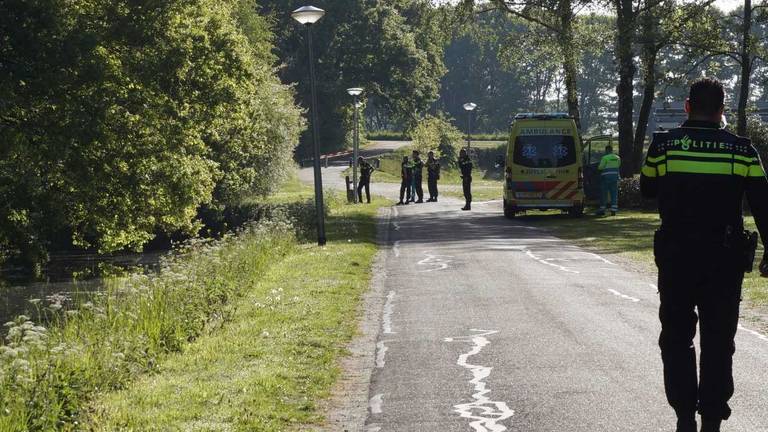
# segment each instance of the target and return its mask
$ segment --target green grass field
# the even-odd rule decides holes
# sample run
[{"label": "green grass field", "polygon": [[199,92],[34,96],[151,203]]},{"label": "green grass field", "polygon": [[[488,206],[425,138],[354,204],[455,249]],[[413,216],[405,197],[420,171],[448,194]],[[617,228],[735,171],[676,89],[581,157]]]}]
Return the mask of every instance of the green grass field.
[{"label": "green grass field", "polygon": [[[373,204],[355,206],[333,201],[327,224],[328,245],[322,249],[311,243],[300,245],[283,259],[273,265],[263,277],[246,279],[245,295],[234,303],[232,316],[219,330],[200,338],[182,352],[171,356],[159,366],[158,373],[141,378],[121,391],[105,394],[95,402],[92,419],[95,431],[273,431],[302,430],[302,425],[323,423],[322,413],[318,409],[318,402],[327,396],[340,373],[337,360],[346,353],[345,346],[355,334],[361,296],[369,286],[372,262],[377,249],[375,242],[375,215],[378,207],[388,205],[387,201],[377,199]],[[282,197],[312,195],[307,188],[294,184],[282,192]]]}]

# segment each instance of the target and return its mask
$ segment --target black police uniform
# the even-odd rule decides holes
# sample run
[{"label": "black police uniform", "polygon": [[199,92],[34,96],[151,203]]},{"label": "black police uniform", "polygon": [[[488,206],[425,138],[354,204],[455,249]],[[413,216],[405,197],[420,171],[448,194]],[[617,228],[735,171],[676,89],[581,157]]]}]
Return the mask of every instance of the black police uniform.
[{"label": "black police uniform", "polygon": [[370,185],[371,175],[374,170],[371,164],[367,162],[363,162],[360,166],[360,170],[361,176],[358,185],[357,190],[358,198],[358,202],[362,202],[362,193],[364,187],[367,200],[367,204],[371,202],[370,193]]},{"label": "black police uniform", "polygon": [[432,160],[428,160],[426,164],[427,168],[428,178],[428,190],[430,196],[429,201],[437,201],[438,195],[438,188],[437,183],[440,177],[440,169],[441,167],[439,162],[436,158]]},{"label": "black police uniform", "polygon": [[400,199],[399,203],[404,203],[406,204],[411,201],[411,189],[412,177],[413,173],[412,166],[410,162],[401,162],[401,178]]},{"label": "black police uniform", "polygon": [[461,172],[463,191],[466,203],[466,208],[471,208],[472,196],[471,192],[472,174],[473,164],[468,156],[464,157],[459,157],[459,167]]},{"label": "black police uniform", "polygon": [[[768,234],[768,181],[757,152],[748,139],[736,136],[722,129],[715,123],[688,120],[679,128],[655,134],[642,170],[641,190],[644,197],[657,198],[662,224],[655,238],[654,251],[659,272],[658,284],[661,303],[659,314],[662,328],[659,341],[664,365],[664,380],[668,401],[680,417],[692,416],[697,409],[703,418],[717,421],[728,418],[731,412],[728,402],[734,391],[732,372],[732,357],[735,351],[734,339],[737,330],[742,283],[747,262],[742,213],[743,198],[745,194],[764,243]],[[700,381],[697,376],[696,354],[693,344],[698,319],[701,340]]]},{"label": "black police uniform", "polygon": [[415,158],[413,164],[413,178],[415,193],[418,199],[417,203],[423,203],[423,190],[422,183],[424,163],[420,158]]}]

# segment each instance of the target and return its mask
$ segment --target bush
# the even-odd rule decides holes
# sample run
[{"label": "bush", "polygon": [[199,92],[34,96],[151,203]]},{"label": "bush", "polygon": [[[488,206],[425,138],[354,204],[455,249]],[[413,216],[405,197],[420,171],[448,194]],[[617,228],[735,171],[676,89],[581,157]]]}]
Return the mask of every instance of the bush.
[{"label": "bush", "polygon": [[651,210],[656,209],[656,201],[643,198],[640,189],[640,182],[639,175],[631,178],[621,178],[619,181],[619,196],[618,196],[620,208]]},{"label": "bush", "polygon": [[748,118],[747,129],[747,136],[751,139],[752,143],[758,151],[764,166],[768,163],[768,124],[762,122],[758,116],[751,116]]},{"label": "bush", "polygon": [[443,114],[436,116],[428,116],[419,121],[410,133],[413,142],[412,149],[420,151],[421,155],[426,155],[430,151],[434,151],[436,157],[445,165],[451,165],[455,164],[458,157],[458,152],[462,144],[462,134]]}]

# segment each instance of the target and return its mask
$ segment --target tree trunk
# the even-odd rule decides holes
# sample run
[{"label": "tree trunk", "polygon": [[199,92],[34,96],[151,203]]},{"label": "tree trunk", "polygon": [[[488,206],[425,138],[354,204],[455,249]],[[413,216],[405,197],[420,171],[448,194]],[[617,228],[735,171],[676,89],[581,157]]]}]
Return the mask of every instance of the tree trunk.
[{"label": "tree trunk", "polygon": [[752,5],[751,0],[744,0],[744,7],[742,36],[742,41],[740,53],[741,72],[740,77],[740,87],[737,114],[737,134],[743,136],[747,134],[747,124],[746,111],[749,98],[749,87],[751,79],[752,67],[751,42],[752,11]]},{"label": "tree trunk", "polygon": [[623,161],[621,168],[621,176],[625,178],[632,176],[635,164],[633,156],[633,81],[636,70],[632,45],[634,38],[635,14],[633,7],[632,0],[616,0],[617,12],[617,36],[616,51],[619,80],[617,87],[618,111],[617,115],[618,127],[619,154]]},{"label": "tree trunk", "polygon": [[643,154],[648,122],[655,96],[657,50],[656,45],[656,21],[652,13],[648,12],[643,15],[642,23],[643,47],[641,55],[643,78],[643,97],[639,113],[638,121],[636,127],[633,146],[633,174],[639,173],[642,165]]},{"label": "tree trunk", "polygon": [[578,70],[576,58],[576,50],[574,47],[573,21],[572,4],[571,0],[561,0],[558,4],[558,18],[560,23],[561,29],[558,35],[560,49],[563,55],[562,64],[564,75],[564,79],[566,90],[566,97],[569,115],[573,117],[578,129],[581,130],[581,122],[579,110],[578,89],[577,77],[578,75]]}]

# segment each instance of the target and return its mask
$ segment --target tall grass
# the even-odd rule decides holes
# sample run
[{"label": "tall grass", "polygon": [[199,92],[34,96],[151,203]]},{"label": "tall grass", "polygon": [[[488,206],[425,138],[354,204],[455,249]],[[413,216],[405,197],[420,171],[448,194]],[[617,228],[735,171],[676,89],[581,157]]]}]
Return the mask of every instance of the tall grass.
[{"label": "tall grass", "polygon": [[156,371],[161,360],[170,353],[183,350],[189,342],[220,326],[233,313],[229,301],[244,294],[267,270],[272,262],[278,261],[297,246],[293,223],[284,215],[250,225],[237,234],[230,234],[217,241],[194,240],[184,247],[183,253],[165,260],[158,272],[151,274],[138,273],[106,281],[106,290],[87,299],[68,299],[60,296],[34,301],[47,324],[44,328],[24,315],[7,324],[7,337],[0,345],[0,432],[77,430],[92,397],[99,392],[122,389],[139,375]]}]

